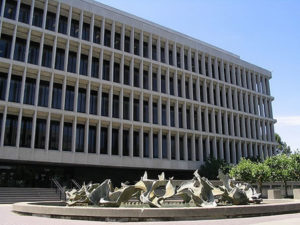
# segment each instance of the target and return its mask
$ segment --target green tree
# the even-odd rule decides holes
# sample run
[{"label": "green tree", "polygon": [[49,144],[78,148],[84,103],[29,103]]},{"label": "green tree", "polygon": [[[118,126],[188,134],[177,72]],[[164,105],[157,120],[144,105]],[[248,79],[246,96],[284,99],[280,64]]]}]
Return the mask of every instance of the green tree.
[{"label": "green tree", "polygon": [[217,179],[218,174],[218,170],[221,169],[224,173],[228,173],[231,167],[230,165],[223,160],[219,159],[215,159],[214,157],[210,157],[200,168],[200,172],[199,170],[200,175],[205,177],[208,179]]},{"label": "green tree", "polygon": [[278,144],[277,149],[276,147],[277,154],[287,154],[287,155],[291,154],[291,150],[290,146],[288,146],[286,142],[282,141],[281,136],[280,138],[279,134],[275,133],[275,139]]}]

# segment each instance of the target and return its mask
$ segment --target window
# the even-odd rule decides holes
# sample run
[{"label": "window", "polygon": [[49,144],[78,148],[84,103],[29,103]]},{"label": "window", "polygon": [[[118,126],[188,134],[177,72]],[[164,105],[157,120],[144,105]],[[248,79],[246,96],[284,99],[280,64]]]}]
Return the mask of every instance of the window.
[{"label": "window", "polygon": [[188,160],[191,161],[192,159],[192,149],[191,138],[188,138],[187,142],[188,152]]},{"label": "window", "polygon": [[173,136],[171,136],[171,159],[174,160],[176,159],[176,150],[175,137]]},{"label": "window", "polygon": [[148,133],[144,133],[143,140],[143,156],[144,158],[148,158],[149,156],[149,135]]},{"label": "window", "polygon": [[66,87],[65,102],[65,110],[73,111],[74,107],[74,87],[72,86],[67,85]]},{"label": "window", "polygon": [[63,151],[71,151],[72,149],[72,123],[64,122],[63,135]]},{"label": "window", "polygon": [[138,68],[134,68],[134,85],[135,87],[139,87],[139,69]]},{"label": "window", "polygon": [[124,84],[129,85],[130,85],[130,67],[126,65],[124,65]]},{"label": "window", "polygon": [[111,45],[111,31],[106,29],[105,28],[104,39],[104,45],[108,47],[112,46]]},{"label": "window", "polygon": [[87,75],[88,67],[88,56],[83,54],[81,54],[80,65],[80,74],[83,75]]},{"label": "window", "polygon": [[149,110],[148,101],[144,101],[143,104],[143,122],[147,122],[148,124],[149,120]]},{"label": "window", "polygon": [[65,54],[65,50],[60,48],[57,48],[56,53],[55,68],[56,69],[60,70],[64,70],[64,66]]},{"label": "window", "polygon": [[40,82],[39,91],[39,95],[38,104],[39,106],[48,107],[48,103],[49,89],[49,83],[50,82],[41,80]]},{"label": "window", "polygon": [[[197,101],[197,92],[196,85],[197,84],[193,83],[193,100]],[[222,95],[221,94],[221,96],[222,96]]]},{"label": "window", "polygon": [[11,47],[12,41],[12,37],[4,34],[1,34],[0,41],[0,57],[6,58],[10,58]]},{"label": "window", "polygon": [[170,83],[169,84],[170,88],[169,86],[170,91],[170,95],[174,95],[174,81],[173,77],[170,77]]},{"label": "window", "polygon": [[168,158],[168,154],[167,139],[167,135],[163,134],[165,135],[162,135],[162,158],[166,158],[164,159]]},{"label": "window", "polygon": [[184,55],[184,66],[185,70],[188,70],[188,60],[187,55]]},{"label": "window", "polygon": [[152,76],[152,89],[153,91],[157,91],[157,73],[153,73]]},{"label": "window", "polygon": [[134,53],[135,55],[139,55],[139,40],[138,39],[134,39]]},{"label": "window", "polygon": [[152,58],[153,60],[157,60],[157,49],[156,45],[152,45]]},{"label": "window", "polygon": [[39,27],[42,27],[43,19],[43,10],[38,8],[34,8],[33,18],[32,23],[32,25]]},{"label": "window", "polygon": [[129,131],[127,130],[123,130],[123,156],[129,156],[129,147],[130,149],[129,142],[130,144],[129,137]]},{"label": "window", "polygon": [[63,34],[67,34],[68,22],[68,18],[64,16],[60,15],[58,30],[58,32]]},{"label": "window", "polygon": [[125,52],[130,52],[130,37],[129,36],[125,36],[125,44],[124,48]]},{"label": "window", "polygon": [[167,120],[166,116],[167,112],[166,111],[166,105],[162,105],[162,125],[167,125]]},{"label": "window", "polygon": [[12,75],[10,84],[9,97],[9,101],[12,102],[20,102],[21,88],[22,78],[23,77],[19,76]]},{"label": "window", "polygon": [[20,134],[20,147],[24,147],[29,148],[31,147],[31,143],[32,127],[32,118],[28,117],[22,117],[21,129]]},{"label": "window", "polygon": [[143,87],[144,89],[148,89],[149,88],[148,85],[148,71],[144,70],[143,73]]},{"label": "window", "polygon": [[90,25],[87,23],[83,23],[82,30],[82,39],[88,41],[89,41],[90,37]]},{"label": "window", "polygon": [[149,58],[148,57],[148,43],[147,42],[143,42],[143,57]]},{"label": "window", "polygon": [[173,51],[171,50],[169,50],[169,65],[173,65]]},{"label": "window", "polygon": [[52,99],[52,108],[61,109],[61,105],[62,89],[62,84],[56,83],[53,84]]},{"label": "window", "polygon": [[165,75],[161,75],[161,91],[162,93],[166,93],[166,84]]},{"label": "window", "polygon": [[134,108],[133,113],[134,115],[133,114],[134,120],[135,121],[139,121],[139,99],[134,99]]},{"label": "window", "polygon": [[76,69],[77,53],[75,52],[69,51],[68,62],[68,72],[75,73],[76,73]]},{"label": "window", "polygon": [[171,106],[170,109],[170,118],[171,126],[174,127],[175,127],[175,115],[174,106]]},{"label": "window", "polygon": [[108,128],[106,127],[101,127],[100,140],[100,154],[107,154],[107,146],[108,132]]},{"label": "window", "polygon": [[111,115],[115,118],[119,118],[119,96],[117,95],[113,95],[113,115]]},{"label": "window", "polygon": [[85,130],[85,126],[81,124],[77,124],[76,129],[76,152],[84,152],[84,140]]},{"label": "window", "polygon": [[48,67],[50,68],[52,67],[51,63],[52,65],[52,46],[44,45],[43,51],[42,66]]},{"label": "window", "polygon": [[78,112],[80,112],[85,113],[86,111],[86,89],[84,88],[79,88],[78,93],[77,111]]},{"label": "window", "polygon": [[32,78],[28,78],[27,76],[25,84],[24,101],[23,100],[24,104],[27,104],[34,105],[35,96],[35,92],[36,80]]},{"label": "window", "polygon": [[93,56],[92,61],[91,76],[94,77],[98,78],[99,76],[99,58],[94,57]]},{"label": "window", "polygon": [[89,129],[88,144],[88,153],[96,153],[96,126],[91,126],[90,124]]},{"label": "window", "polygon": [[190,109],[187,109],[186,112],[186,123],[187,127],[185,128],[190,129],[191,129],[190,122],[190,115],[191,117],[190,113]]},{"label": "window", "polygon": [[53,31],[55,30],[55,26],[56,14],[51,12],[47,12],[46,23],[46,29]]},{"label": "window", "polygon": [[52,150],[58,150],[59,146],[59,136],[60,126],[60,122],[58,121],[51,121],[50,125],[50,129],[49,144],[49,149]]},{"label": "window", "polygon": [[178,83],[177,87],[178,85],[178,97],[182,97],[182,93],[181,89],[182,91],[181,86],[181,79],[178,79],[177,85]]},{"label": "window", "polygon": [[115,33],[114,48],[120,50],[121,44],[120,46],[121,42],[121,37],[120,33],[115,32]]},{"label": "window", "polygon": [[115,62],[114,65],[113,80],[115,82],[119,83],[120,81],[120,64]]},{"label": "window", "polygon": [[9,0],[7,0],[5,5],[4,16],[5,17],[11,19],[13,19],[14,20],[16,16],[16,10],[17,2],[13,0],[7,1]]},{"label": "window", "polygon": [[0,71],[0,100],[5,100],[6,91],[7,81],[7,74],[5,73],[1,73]]},{"label": "window", "polygon": [[18,116],[12,115],[7,115],[6,120],[5,134],[4,139],[4,145],[7,146],[16,146],[17,132],[18,120]]},{"label": "window", "polygon": [[106,60],[103,60],[103,80],[109,80],[110,70],[110,62]]},{"label": "window", "polygon": [[123,101],[123,119],[129,120],[129,109],[130,111],[129,107],[130,109],[129,101],[129,97],[124,96]]},{"label": "window", "polygon": [[35,148],[43,149],[45,148],[46,132],[46,120],[44,119],[37,119],[36,124],[35,142]]},{"label": "window", "polygon": [[112,138],[111,142],[112,140],[111,144],[112,148],[111,146],[112,155],[118,155],[119,153],[118,144],[119,146],[119,130],[114,128],[112,130]]},{"label": "window", "polygon": [[38,65],[39,56],[39,52],[40,44],[36,42],[31,41],[30,43],[29,52],[28,59],[28,63],[34,64]]},{"label": "window", "polygon": [[183,128],[183,119],[182,108],[179,108],[179,119],[178,117],[179,123],[179,128]]},{"label": "window", "polygon": [[101,111],[101,115],[104,116],[108,116],[108,108],[109,100],[108,93],[103,92],[102,94],[102,98]]},{"label": "window", "polygon": [[158,134],[153,134],[153,158],[157,158],[159,157],[158,146]]},{"label": "window", "polygon": [[92,114],[97,115],[98,98],[98,92],[94,90],[91,90],[90,97],[90,108],[89,113]]},{"label": "window", "polygon": [[73,37],[78,38],[79,32],[79,21],[78,21],[74,19],[73,18],[71,22],[71,26],[70,35]]},{"label": "window", "polygon": [[180,153],[179,151],[180,155],[180,160],[184,160],[184,142],[183,137],[180,137],[179,140],[179,147]]},{"label": "window", "polygon": [[189,93],[189,83],[187,80],[185,83],[185,96],[188,100],[190,98]]},{"label": "window", "polygon": [[165,48],[161,47],[161,62],[165,63]]},{"label": "window", "polygon": [[133,134],[133,156],[135,157],[139,157],[139,133],[138,131],[134,131]]},{"label": "window", "polygon": [[158,112],[157,103],[155,102],[153,102],[153,124],[158,124]]},{"label": "window", "polygon": [[21,3],[20,7],[19,16],[19,22],[27,23],[28,25],[29,21],[30,11],[30,6],[26,4]]},{"label": "window", "polygon": [[14,52],[14,60],[16,60],[24,62],[25,60],[26,43],[26,40],[20,38],[16,38],[16,40]]},{"label": "window", "polygon": [[198,114],[196,110],[194,112],[194,130],[198,130]]},{"label": "window", "polygon": [[94,27],[93,42],[97,44],[100,44],[101,36],[101,31],[100,27],[94,26]]}]

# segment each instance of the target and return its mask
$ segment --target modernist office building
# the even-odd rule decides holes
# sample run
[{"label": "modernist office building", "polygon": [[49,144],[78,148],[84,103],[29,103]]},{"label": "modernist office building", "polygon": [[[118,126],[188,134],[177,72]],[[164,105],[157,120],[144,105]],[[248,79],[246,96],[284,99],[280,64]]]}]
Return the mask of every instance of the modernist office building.
[{"label": "modernist office building", "polygon": [[0,0],[1,17],[0,22],[0,115],[1,121],[0,156],[1,162],[53,163],[60,165],[111,167],[174,170],[195,170],[210,157],[220,158],[234,164],[242,157],[259,157],[264,158],[272,155],[275,149],[274,132],[274,121],[272,111],[269,81],[271,77],[271,72],[242,60],[236,55],[185,35],[91,0]]}]

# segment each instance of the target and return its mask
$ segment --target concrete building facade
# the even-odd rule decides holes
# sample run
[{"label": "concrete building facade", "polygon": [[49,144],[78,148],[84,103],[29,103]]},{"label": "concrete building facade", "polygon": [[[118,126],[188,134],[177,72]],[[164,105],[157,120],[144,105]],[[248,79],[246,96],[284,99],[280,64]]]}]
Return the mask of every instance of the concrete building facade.
[{"label": "concrete building facade", "polygon": [[90,0],[0,0],[0,118],[0,161],[8,162],[53,163],[63,165],[82,165],[130,168],[149,168],[177,170],[195,170],[210,157],[220,158],[234,164],[242,157],[256,157],[265,158],[272,155],[275,149],[274,126],[269,81],[271,77],[271,72],[242,60],[236,55],[169,29],[118,10]]}]

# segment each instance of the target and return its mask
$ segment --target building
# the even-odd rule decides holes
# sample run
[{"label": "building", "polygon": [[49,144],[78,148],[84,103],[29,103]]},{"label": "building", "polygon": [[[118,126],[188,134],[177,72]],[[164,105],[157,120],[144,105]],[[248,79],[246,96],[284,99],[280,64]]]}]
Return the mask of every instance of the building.
[{"label": "building", "polygon": [[80,167],[85,166],[116,168],[130,168],[187,171],[196,169],[210,157],[220,158],[234,164],[242,157],[256,157],[265,158],[272,155],[275,149],[274,126],[272,111],[269,81],[271,72],[242,60],[236,55],[185,35],[91,0],[72,1],[67,0],[0,0],[1,13],[0,28],[0,115],[1,119],[0,158],[5,165],[13,165],[19,163]]}]

